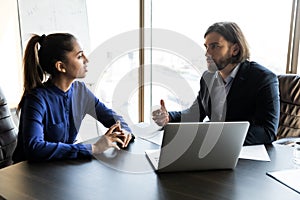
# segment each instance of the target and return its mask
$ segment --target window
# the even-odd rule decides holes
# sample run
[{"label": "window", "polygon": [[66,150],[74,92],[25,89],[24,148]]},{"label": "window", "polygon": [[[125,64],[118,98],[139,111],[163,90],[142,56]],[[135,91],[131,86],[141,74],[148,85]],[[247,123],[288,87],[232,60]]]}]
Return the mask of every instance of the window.
[{"label": "window", "polygon": [[[203,71],[207,68],[204,60],[203,36],[207,28],[212,24],[218,21],[234,21],[240,26],[248,41],[251,53],[251,59],[267,67],[277,74],[285,73],[286,68],[292,1],[280,0],[276,1],[268,0],[255,0],[241,3],[237,0],[214,0],[208,1],[190,0],[184,1],[162,0],[144,0],[144,28],[145,37],[144,84],[144,122],[151,123],[151,112],[153,108],[159,106],[159,100],[164,98],[168,110],[181,110],[190,106],[196,96],[199,89],[199,81]],[[98,81],[90,84],[97,96],[104,102],[123,115],[130,124],[135,124],[139,122],[138,111],[139,99],[139,41],[139,1],[131,1],[115,0],[103,2],[87,0],[91,45],[90,68],[100,68],[100,74],[91,74]],[[94,64],[92,60],[101,60],[100,64]],[[194,48],[185,54],[185,49],[189,50],[192,46]],[[101,51],[96,53],[98,47]]]},{"label": "window", "polygon": [[[139,58],[139,36],[138,32],[139,22],[139,1],[132,1],[114,0],[106,1],[86,0],[87,10],[89,22],[89,27],[91,46],[91,52],[88,56],[90,61],[88,65],[89,71],[85,80],[99,99],[107,106],[111,108],[124,117],[130,125],[138,123],[138,80]],[[98,123],[97,127],[100,132],[105,133],[106,129]]]},{"label": "window", "polygon": [[[148,0],[152,2],[152,29],[156,28],[169,29],[195,41],[195,43],[203,46],[204,40],[203,36],[207,28],[212,24],[219,21],[235,21],[241,28],[250,46],[251,60],[255,61],[267,67],[277,74],[285,73],[287,59],[287,55],[292,1],[278,0],[280,1],[263,0],[244,1],[232,0],[224,1],[220,0],[202,1],[196,0],[178,1],[166,0]],[[161,53],[157,52],[153,49],[152,63],[159,63],[165,67],[176,71],[181,75],[189,74],[194,76],[184,76],[187,81],[194,90],[199,89],[199,81],[202,74],[195,71],[195,67],[187,62],[181,62],[180,55],[176,55],[171,53]],[[153,103],[157,105],[159,97],[165,98],[166,104],[168,110],[177,110],[191,104],[194,99],[190,98],[185,98],[186,95],[173,94],[167,90],[172,86],[170,85],[153,87],[152,94]],[[200,70],[200,72],[206,68],[204,64]],[[204,50],[198,54],[201,57]],[[178,86],[174,80],[174,85]],[[153,71],[153,80],[155,75]]]}]

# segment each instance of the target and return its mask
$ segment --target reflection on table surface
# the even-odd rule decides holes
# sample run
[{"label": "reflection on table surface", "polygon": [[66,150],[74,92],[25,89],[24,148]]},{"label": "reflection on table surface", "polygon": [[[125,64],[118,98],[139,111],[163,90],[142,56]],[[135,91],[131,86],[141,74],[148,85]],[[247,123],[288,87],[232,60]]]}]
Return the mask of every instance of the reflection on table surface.
[{"label": "reflection on table surface", "polygon": [[77,160],[55,161],[36,163],[23,162],[0,170],[0,193],[4,198],[11,199],[93,199],[97,198],[112,199],[170,199],[243,199],[296,199],[300,197],[298,193],[294,191],[270,177],[266,175],[266,172],[295,168],[292,159],[292,148],[287,146],[279,145],[274,145],[266,146],[267,151],[271,159],[270,162],[241,159],[238,162],[237,167],[233,170],[221,170],[190,172],[170,173],[157,174],[153,170],[144,153],[144,149],[156,149],[160,147],[137,137],[136,141],[127,149],[119,151],[109,151],[99,157],[93,159]]}]

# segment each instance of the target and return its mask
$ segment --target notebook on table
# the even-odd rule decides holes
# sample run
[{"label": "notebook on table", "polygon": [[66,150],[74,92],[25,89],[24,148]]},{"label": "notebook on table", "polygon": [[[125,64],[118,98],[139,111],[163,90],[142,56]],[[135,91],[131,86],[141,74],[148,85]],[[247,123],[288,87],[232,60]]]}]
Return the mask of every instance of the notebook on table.
[{"label": "notebook on table", "polygon": [[234,169],[238,161],[238,158],[244,142],[249,126],[249,122],[242,121],[240,122],[202,122],[180,123],[170,123],[165,126],[161,148],[158,150],[146,150],[145,152],[155,171],[160,172],[191,171],[226,169]]}]

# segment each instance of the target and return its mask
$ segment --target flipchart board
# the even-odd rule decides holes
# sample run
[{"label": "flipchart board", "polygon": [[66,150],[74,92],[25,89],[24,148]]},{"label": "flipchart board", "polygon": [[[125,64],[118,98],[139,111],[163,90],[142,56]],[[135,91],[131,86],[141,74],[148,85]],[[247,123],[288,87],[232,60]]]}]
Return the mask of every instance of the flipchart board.
[{"label": "flipchart board", "polygon": [[73,34],[80,42],[85,52],[88,54],[90,49],[90,43],[87,10],[86,4],[86,0],[18,0],[18,7],[20,28],[21,42],[23,52],[29,39],[33,34],[39,34],[37,35],[48,34],[58,32],[67,32]]}]

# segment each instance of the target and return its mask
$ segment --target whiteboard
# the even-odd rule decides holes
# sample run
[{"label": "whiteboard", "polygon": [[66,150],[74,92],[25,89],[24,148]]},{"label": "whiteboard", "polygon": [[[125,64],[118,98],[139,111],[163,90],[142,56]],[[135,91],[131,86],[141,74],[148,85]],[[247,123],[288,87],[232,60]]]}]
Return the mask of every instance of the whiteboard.
[{"label": "whiteboard", "polygon": [[54,33],[59,32],[65,32],[73,34],[77,38],[80,43],[86,54],[88,54],[90,50],[90,44],[89,31],[87,11],[86,4],[86,0],[18,0],[18,5],[20,28],[21,40],[23,52],[28,41],[33,34],[38,34],[38,35]]}]

